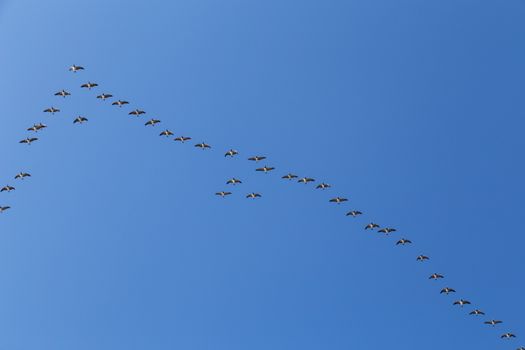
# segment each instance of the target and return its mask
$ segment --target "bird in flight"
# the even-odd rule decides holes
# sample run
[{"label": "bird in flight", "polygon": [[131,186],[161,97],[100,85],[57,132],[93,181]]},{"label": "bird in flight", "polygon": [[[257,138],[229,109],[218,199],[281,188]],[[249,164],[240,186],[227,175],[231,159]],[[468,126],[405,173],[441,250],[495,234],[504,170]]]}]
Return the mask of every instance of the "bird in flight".
[{"label": "bird in flight", "polygon": [[345,215],[348,216],[357,217],[358,215],[362,215],[362,212],[361,211],[353,210],[351,211],[350,211]]},{"label": "bird in flight", "polygon": [[422,261],[429,260],[430,258],[424,255],[420,255],[415,259],[418,261]]},{"label": "bird in flight", "polygon": [[466,305],[472,304],[467,300],[461,299],[456,301],[452,304],[455,305],[460,305],[462,308],[465,304]]},{"label": "bird in flight", "polygon": [[145,111],[138,109],[136,109],[128,113],[130,115],[139,116],[146,113]]},{"label": "bird in flight", "polygon": [[35,124],[31,127],[26,130],[31,131],[38,132],[38,131],[47,127],[48,126],[42,123],[37,123],[39,124]]},{"label": "bird in flight", "polygon": [[349,200],[346,198],[340,197],[336,197],[329,200],[329,202],[331,202],[339,204],[343,202],[345,202]]},{"label": "bird in flight", "polygon": [[392,232],[394,232],[397,230],[394,228],[384,228],[377,231],[380,233],[385,233],[387,235]]},{"label": "bird in flight", "polygon": [[171,131],[167,129],[163,131],[158,135],[160,136],[164,136],[168,137],[174,134]]},{"label": "bird in flight", "polygon": [[478,309],[472,311],[468,314],[473,315],[484,315],[486,314],[482,311]]},{"label": "bird in flight", "polygon": [[38,138],[28,138],[24,139],[20,141],[19,142],[19,143],[31,145],[30,144],[33,142],[38,140]]},{"label": "bird in flight", "polygon": [[7,210],[11,208],[8,206],[0,206],[0,213],[2,213]]},{"label": "bird in flight", "polygon": [[76,123],[80,124],[84,124],[83,123],[88,121],[88,119],[82,116],[78,116],[78,117],[74,119],[73,123],[76,124]]},{"label": "bird in flight", "polygon": [[257,193],[250,193],[245,197],[247,198],[251,198],[253,199],[261,197],[261,194]]},{"label": "bird in flight", "polygon": [[248,158],[248,160],[257,162],[263,160],[267,158],[266,156],[256,156]]},{"label": "bird in flight", "polygon": [[222,191],[215,193],[217,196],[220,196],[224,198],[224,197],[232,194],[232,192]]},{"label": "bird in flight", "polygon": [[235,149],[230,149],[230,150],[226,152],[224,156],[226,157],[227,156],[232,157],[238,154],[238,151],[234,150]]},{"label": "bird in flight", "polygon": [[264,167],[258,168],[257,167],[256,171],[267,173],[270,171],[274,170],[276,168],[272,167],[269,167],[265,165]]},{"label": "bird in flight", "polygon": [[400,245],[411,244],[412,242],[410,240],[404,238],[400,239],[400,240],[396,242],[396,245]]},{"label": "bird in flight", "polygon": [[499,320],[491,320],[489,321],[485,321],[484,324],[491,325],[494,327],[495,326],[498,324],[500,324],[503,322]]},{"label": "bird in flight", "polygon": [[58,96],[60,96],[65,98],[66,96],[70,96],[71,94],[65,90],[64,89],[60,91],[59,91],[53,95]]},{"label": "bird in flight", "polygon": [[117,105],[115,106],[122,107],[124,105],[129,104],[129,102],[128,101],[120,100],[119,100],[114,102],[113,101],[112,105]]},{"label": "bird in flight", "polygon": [[71,71],[75,73],[78,71],[83,70],[84,70],[84,67],[75,65],[73,65],[69,67],[69,71]]},{"label": "bird in flight", "polygon": [[292,180],[293,179],[298,177],[298,176],[291,173],[288,174],[283,176],[282,175],[282,179]]},{"label": "bird in flight", "polygon": [[241,184],[242,182],[241,180],[234,178],[230,179],[226,182],[226,184],[230,184],[234,185],[237,184]]},{"label": "bird in flight", "polygon": [[176,137],[174,140],[174,141],[178,141],[182,143],[184,143],[186,141],[191,140],[191,137],[179,136],[180,137]]},{"label": "bird in flight", "polygon": [[306,184],[310,182],[314,182],[315,180],[316,179],[305,177],[302,178],[298,180],[299,183],[303,183]]},{"label": "bird in flight", "polygon": [[316,189],[321,189],[323,190],[331,187],[331,185],[323,182],[323,183],[320,184],[316,186]]},{"label": "bird in flight", "polygon": [[502,335],[501,336],[502,339],[506,339],[515,338],[516,336],[514,334],[510,333],[506,333]]},{"label": "bird in flight", "polygon": [[0,190],[0,192],[10,192],[16,189],[14,188],[16,187],[14,187],[7,185],[3,187]]},{"label": "bird in flight", "polygon": [[97,96],[96,98],[99,99],[103,100],[103,101],[109,98],[113,97],[113,95],[105,93],[102,94]]},{"label": "bird in flight", "polygon": [[447,287],[443,288],[440,292],[440,294],[444,294],[443,293],[447,295],[450,293],[455,293],[456,291],[452,288]]},{"label": "bird in flight", "polygon": [[156,124],[161,122],[160,120],[156,119],[152,119],[148,121],[145,124],[145,126],[152,126],[156,125]]},{"label": "bird in flight", "polygon": [[16,175],[15,174],[15,179],[19,179],[23,180],[26,177],[30,177],[31,175],[29,173],[21,172]]},{"label": "bird in flight", "polygon": [[207,148],[211,148],[211,146],[203,142],[197,144],[193,147],[197,147],[202,149],[203,150]]},{"label": "bird in flight", "polygon": [[83,85],[82,83],[81,88],[88,88],[86,89],[91,90],[93,88],[98,86],[98,84],[97,83],[93,83],[89,82],[84,84]]},{"label": "bird in flight", "polygon": [[56,114],[54,113],[60,112],[60,109],[54,108],[55,107],[51,107],[46,109],[43,111],[46,113]]},{"label": "bird in flight", "polygon": [[375,223],[370,223],[366,225],[364,229],[366,230],[369,229],[379,228],[381,226]]},{"label": "bird in flight", "polygon": [[440,274],[435,273],[433,274],[428,278],[431,279],[435,280],[444,278],[444,276]]}]

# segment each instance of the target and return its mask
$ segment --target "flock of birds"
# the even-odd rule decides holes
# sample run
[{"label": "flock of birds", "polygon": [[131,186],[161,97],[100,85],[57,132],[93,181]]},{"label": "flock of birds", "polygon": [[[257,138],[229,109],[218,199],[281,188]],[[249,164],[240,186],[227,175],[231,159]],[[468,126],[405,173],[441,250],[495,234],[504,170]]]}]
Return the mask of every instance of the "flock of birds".
[{"label": "flock of birds", "polygon": [[[381,227],[378,223],[370,222],[364,228],[364,230],[377,230],[377,232],[387,235],[397,231],[394,227]],[[300,177],[294,174],[288,173],[281,178],[289,181],[293,180],[303,184],[308,184],[317,181],[313,178],[309,177]],[[40,122],[28,128],[27,130],[36,134],[48,126]],[[264,165],[255,169],[257,172],[268,173],[274,171],[274,167]],[[15,175],[14,180],[23,180],[31,176],[29,172],[22,171]],[[472,305],[470,301],[463,299],[458,299],[451,304],[463,307],[466,305]],[[339,204],[349,201],[347,198],[337,196],[329,200],[329,202]],[[484,324],[494,327],[504,322],[496,319],[484,320]],[[29,145],[38,140],[38,137],[30,136],[18,142]],[[79,87],[89,90],[98,87],[98,83],[86,82]],[[204,150],[211,149],[210,145],[205,142],[195,143],[194,147]],[[84,124],[89,120],[81,115],[72,120],[74,124]],[[139,109],[134,109],[127,114],[138,117],[147,113],[143,110]],[[183,143],[192,140],[190,136],[177,136],[172,140]],[[441,288],[440,294],[448,295],[452,293],[457,293],[455,289],[448,287]],[[130,102],[120,99],[112,102],[112,105],[121,108]],[[257,163],[266,159],[265,156],[258,155],[248,158],[249,161]],[[103,101],[113,98],[113,94],[103,93],[95,97]],[[233,157],[238,156],[239,151],[231,149],[225,152],[224,157]],[[516,338],[516,334],[509,332],[505,332],[499,336],[503,339],[509,339]],[[44,113],[54,114],[60,112],[60,108],[50,107],[43,110]],[[232,178],[226,181],[226,184],[234,186],[242,183],[242,181],[236,178]],[[75,73],[85,70],[83,66],[72,65],[68,70]],[[429,280],[440,280],[445,278],[443,274],[434,273],[429,276]],[[65,90],[60,90],[53,95],[65,98],[72,94]],[[360,211],[354,210],[346,212],[346,216],[356,217],[364,214]],[[162,137],[171,137],[175,134],[167,128],[158,135]],[[145,126],[154,126],[162,121],[154,118],[145,122]],[[486,314],[479,309],[474,309],[468,313],[473,316],[483,316]],[[400,238],[395,245],[402,245],[412,244],[411,240],[404,238]],[[215,193],[215,195],[223,198],[231,195],[232,191],[220,191]],[[316,185],[316,189],[326,190],[332,187],[328,184],[323,182]],[[254,199],[262,197],[261,193],[251,192],[246,195],[246,198]],[[15,187],[7,185],[0,189],[0,192],[11,192],[15,190]],[[419,262],[424,262],[430,259],[427,255],[420,255],[415,258]],[[10,206],[0,205],[0,214],[10,209]],[[516,350],[525,350],[525,347],[520,347]]]}]

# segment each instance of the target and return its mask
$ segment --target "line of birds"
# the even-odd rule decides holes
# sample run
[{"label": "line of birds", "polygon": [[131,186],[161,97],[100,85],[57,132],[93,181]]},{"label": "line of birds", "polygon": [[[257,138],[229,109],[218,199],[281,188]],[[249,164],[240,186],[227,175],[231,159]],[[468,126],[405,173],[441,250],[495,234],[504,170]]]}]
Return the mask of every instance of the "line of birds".
[{"label": "line of birds", "polygon": [[[388,235],[397,231],[394,227],[380,227],[378,223],[371,222],[364,226],[365,231],[369,230]],[[307,184],[317,181],[313,178],[309,177],[300,177],[292,173],[289,173],[280,177],[288,181],[295,180],[299,183]],[[48,127],[42,123],[37,123],[26,130],[36,133]],[[267,174],[275,170],[275,167],[265,165],[254,170]],[[348,198],[337,196],[328,200],[331,203],[341,204],[348,201]],[[453,306],[458,305],[463,308],[466,305],[472,305],[470,301],[464,299],[460,299],[453,302]],[[13,177],[17,180],[23,180],[32,176],[27,172],[20,172]],[[494,327],[504,322],[500,320],[493,319],[484,321],[484,324]],[[81,85],[81,88],[89,90],[98,87],[98,83],[88,82]],[[257,155],[248,158],[248,160],[257,163],[267,159],[266,156]],[[139,109],[134,109],[127,114],[138,117],[147,113],[143,110]],[[204,150],[213,148],[205,142],[195,143],[194,147]],[[72,120],[74,124],[83,124],[89,120],[81,115]],[[43,112],[53,115],[60,112],[60,109],[53,107],[45,108]],[[226,185],[230,185],[234,186],[242,183],[242,181],[236,178],[231,178],[226,181]],[[162,122],[161,120],[153,118],[145,122],[145,126],[154,126]],[[18,142],[29,145],[38,140],[36,137],[28,137]],[[53,95],[65,98],[72,95],[71,93],[62,89]],[[351,210],[346,213],[346,215],[354,218],[363,214],[360,210]],[[239,155],[238,151],[234,149],[229,149],[224,155],[224,157],[234,157]],[[177,136],[172,140],[183,143],[193,139],[187,136]],[[440,294],[448,295],[452,293],[457,293],[455,289],[448,287],[441,289]],[[95,97],[98,99],[104,101],[113,97],[113,95],[108,93],[103,93]],[[72,65],[68,70],[74,73],[85,70],[83,66]],[[111,104],[121,108],[130,102],[118,99]],[[438,273],[434,273],[429,276],[429,280],[437,280],[444,279],[444,275]],[[158,135],[162,137],[167,137],[174,136],[174,133],[167,128]],[[223,198],[232,195],[232,191],[219,191],[214,194]],[[509,331],[499,336],[503,339],[509,339],[514,338],[517,336]],[[246,198],[254,199],[263,197],[260,193],[252,192],[246,195]],[[403,246],[413,242],[406,238],[401,238],[395,244]],[[332,187],[330,184],[322,182],[314,188],[324,190]],[[0,192],[11,192],[15,190],[15,187],[7,185],[0,189]],[[486,314],[478,308],[468,314],[478,316],[483,316]],[[420,255],[415,258],[420,263],[431,259],[425,255]],[[9,206],[0,206],[0,214],[11,208]],[[516,350],[525,350],[525,347],[521,347]]]}]

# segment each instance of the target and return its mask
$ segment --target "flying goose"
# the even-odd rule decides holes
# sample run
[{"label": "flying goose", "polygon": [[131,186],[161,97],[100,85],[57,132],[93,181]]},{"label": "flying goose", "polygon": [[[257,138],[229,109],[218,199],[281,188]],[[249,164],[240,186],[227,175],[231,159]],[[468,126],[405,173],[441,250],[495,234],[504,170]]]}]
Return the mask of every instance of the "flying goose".
[{"label": "flying goose", "polygon": [[84,67],[75,65],[73,65],[69,67],[69,71],[71,71],[75,73],[78,71],[83,70],[84,70]]},{"label": "flying goose", "polygon": [[298,177],[299,176],[290,173],[281,177],[283,178],[281,179],[286,179],[290,180]]},{"label": "flying goose", "polygon": [[230,179],[225,183],[228,184],[233,184],[233,185],[237,184],[241,184],[242,182],[241,180],[234,178]]},{"label": "flying goose", "polygon": [[156,119],[152,119],[148,121],[145,124],[145,126],[152,126],[156,125],[156,124],[161,122],[160,120]]},{"label": "flying goose", "polygon": [[411,244],[412,242],[410,240],[404,238],[400,239],[400,240],[396,242],[396,245],[400,245]]},{"label": "flying goose", "polygon": [[256,171],[267,173],[270,171],[274,170],[276,168],[272,167],[269,167],[265,165],[264,167],[258,168],[257,167]]},{"label": "flying goose", "polygon": [[97,83],[93,83],[89,82],[84,84],[83,85],[82,83],[81,88],[88,88],[86,89],[91,90],[93,88],[98,86],[98,84]]},{"label": "flying goose", "polygon": [[349,200],[346,198],[340,197],[336,197],[329,200],[329,202],[331,202],[339,204],[343,202],[345,202]]},{"label": "flying goose", "polygon": [[433,274],[428,278],[431,279],[435,280],[444,278],[444,276],[440,274],[435,273]]},{"label": "flying goose", "polygon": [[465,304],[466,305],[472,304],[467,300],[461,299],[456,301],[452,304],[455,305],[460,305],[462,308]]},{"label": "flying goose", "polygon": [[353,211],[349,211],[346,215],[347,216],[357,217],[358,215],[362,215],[362,212],[355,210],[351,210]]},{"label": "flying goose", "polygon": [[484,315],[486,314],[482,311],[478,309],[472,311],[468,314],[473,315]]},{"label": "flying goose", "polygon": [[117,105],[118,107],[122,107],[122,106],[130,103],[127,101],[120,100],[113,102],[112,105]]},{"label": "flying goose", "polygon": [[7,210],[11,208],[8,206],[0,206],[0,213],[2,213]]},{"label": "flying goose", "polygon": [[38,131],[47,127],[48,126],[42,123],[37,123],[39,124],[35,124],[31,127],[26,130],[31,131],[38,132]]},{"label": "flying goose", "polygon": [[76,123],[83,124],[83,123],[88,121],[88,119],[82,116],[78,116],[78,117],[74,119],[73,123],[76,124]]},{"label": "flying goose", "polygon": [[323,189],[323,190],[331,187],[331,185],[326,183],[322,183],[318,185],[317,184],[316,189]]},{"label": "flying goose", "polygon": [[444,294],[448,295],[449,293],[453,293],[457,292],[452,288],[447,287],[443,288],[440,292],[440,294],[446,293]]},{"label": "flying goose", "polygon": [[57,96],[61,96],[65,98],[66,96],[70,96],[71,94],[65,90],[64,89],[60,91],[59,91],[53,95]]},{"label": "flying goose", "polygon": [[109,98],[113,97],[113,95],[104,93],[102,94],[97,96],[96,98],[99,99],[103,100],[103,101]]},{"label": "flying goose", "polygon": [[379,228],[381,226],[375,223],[370,223],[366,225],[364,229],[366,230],[369,229]]},{"label": "flying goose", "polygon": [[303,183],[306,184],[310,182],[314,182],[315,180],[316,179],[305,177],[302,178],[298,180],[299,183]]},{"label": "flying goose", "polygon": [[504,323],[502,321],[498,320],[491,320],[489,321],[485,321],[484,324],[491,325],[494,327],[495,326],[498,324]]},{"label": "flying goose", "polygon": [[0,192],[4,192],[5,191],[10,192],[14,190],[15,190],[15,188],[11,186],[7,185],[5,186],[4,187],[0,189]]},{"label": "flying goose", "polygon": [[226,156],[224,157],[228,156],[232,157],[238,154],[238,151],[234,150],[235,149],[230,149],[230,150],[226,152],[224,156]]},{"label": "flying goose", "polygon": [[177,137],[173,140],[177,141],[181,141],[179,142],[184,143],[186,141],[191,140],[191,137],[179,136],[181,137]]},{"label": "flying goose", "polygon": [[516,349],[518,350],[525,350],[525,347],[520,347],[518,348]]},{"label": "flying goose", "polygon": [[248,160],[257,162],[263,160],[267,158],[266,156],[256,156],[248,158]]},{"label": "flying goose", "polygon": [[19,143],[31,145],[30,144],[33,142],[38,140],[38,138],[28,138],[30,137],[27,138],[20,141],[19,142]]},{"label": "flying goose", "polygon": [[418,261],[423,261],[431,259],[427,256],[423,255],[419,255],[416,259]]},{"label": "flying goose", "polygon": [[203,150],[207,148],[211,148],[211,146],[203,142],[202,142],[198,144],[194,144],[196,145],[193,147],[197,147],[202,149]]},{"label": "flying goose", "polygon": [[250,198],[254,199],[262,196],[260,195],[262,194],[256,193],[248,193],[250,194],[246,195],[246,198]]},{"label": "flying goose", "polygon": [[217,196],[220,196],[224,198],[224,197],[232,194],[232,192],[223,191],[215,193]]},{"label": "flying goose", "polygon": [[138,109],[136,109],[128,113],[130,115],[139,116],[146,113],[145,111]]},{"label": "flying goose", "polygon": [[394,232],[397,230],[394,228],[384,228],[377,231],[380,233],[385,233],[387,235],[392,232]]},{"label": "flying goose", "polygon": [[23,180],[26,177],[31,177],[31,175],[29,173],[21,172],[19,173],[15,176],[15,179],[19,179]]},{"label": "flying goose", "polygon": [[506,339],[515,338],[516,336],[514,334],[510,333],[506,333],[502,335],[501,336],[502,339]]},{"label": "flying goose", "polygon": [[53,108],[55,107],[51,107],[46,109],[42,112],[54,114],[61,111],[59,110],[61,109]]},{"label": "flying goose", "polygon": [[164,136],[168,137],[174,134],[171,131],[167,129],[163,131],[158,135],[160,136]]}]

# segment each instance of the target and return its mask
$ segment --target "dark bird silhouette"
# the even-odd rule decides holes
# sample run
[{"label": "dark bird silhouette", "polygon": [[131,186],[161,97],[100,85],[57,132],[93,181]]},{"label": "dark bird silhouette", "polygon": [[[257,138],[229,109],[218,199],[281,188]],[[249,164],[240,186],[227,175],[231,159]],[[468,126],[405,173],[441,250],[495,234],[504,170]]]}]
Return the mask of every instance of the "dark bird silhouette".
[{"label": "dark bird silhouette", "polygon": [[448,287],[443,288],[440,292],[440,294],[444,294],[443,293],[447,295],[450,293],[454,293],[457,292],[453,289]]},{"label": "dark bird silhouette", "polygon": [[70,96],[71,94],[65,90],[61,90],[54,94],[56,96],[60,96],[64,98],[67,96]]},{"label": "dark bird silhouette", "polygon": [[161,122],[160,120],[156,119],[151,119],[145,123],[145,126],[152,126],[156,125],[156,124]]},{"label": "dark bird silhouette", "polygon": [[462,308],[465,304],[466,305],[472,304],[467,300],[461,299],[456,301],[452,304],[455,305],[460,305]]},{"label": "dark bird silhouette", "polygon": [[53,108],[55,107],[51,107],[46,109],[42,112],[54,114],[61,111],[59,110],[61,109]]},{"label": "dark bird silhouette", "polygon": [[516,338],[516,335],[515,335],[511,333],[506,333],[500,336],[502,337],[500,338],[505,339]]},{"label": "dark bird silhouette", "polygon": [[28,138],[24,139],[20,141],[19,142],[19,143],[31,145],[30,144],[33,142],[38,140],[38,138]]},{"label": "dark bird silhouette", "polygon": [[69,71],[71,71],[75,73],[78,71],[83,70],[84,70],[84,67],[75,65],[73,65],[69,67]]},{"label": "dark bird silhouette", "polygon": [[491,320],[489,321],[485,321],[484,324],[491,325],[494,327],[495,326],[498,324],[504,323],[502,321],[498,320]]},{"label": "dark bird silhouette", "polygon": [[291,173],[288,174],[283,176],[282,175],[282,179],[292,180],[293,179],[298,177],[298,176]]},{"label": "dark bird silhouette", "polygon": [[248,158],[248,160],[257,162],[263,160],[267,158],[266,156],[256,156]]},{"label": "dark bird silhouette", "polygon": [[516,349],[518,350],[525,350],[525,347],[520,347],[518,348]]},{"label": "dark bird silhouette", "polygon": [[103,100],[103,101],[112,97],[113,97],[113,95],[105,93],[102,94],[97,96],[96,98],[99,99]]},{"label": "dark bird silhouette", "polygon": [[248,193],[250,194],[246,195],[246,198],[251,198],[253,199],[261,197],[261,194],[257,193]]},{"label": "dark bird silhouette", "polygon": [[302,178],[298,180],[299,183],[303,183],[306,184],[310,182],[314,182],[315,180],[316,179],[305,177]]},{"label": "dark bird silhouette", "polygon": [[435,280],[444,278],[444,276],[440,274],[435,273],[433,274],[428,278],[431,279]]},{"label": "dark bird silhouette", "polygon": [[207,149],[211,148],[211,146],[203,142],[197,144],[193,147],[197,147],[202,149],[203,150],[209,148]]},{"label": "dark bird silhouette", "polygon": [[88,119],[84,117],[80,116],[78,116],[78,117],[74,119],[73,123],[76,124],[76,123],[80,124],[84,124],[83,123],[88,121]]},{"label": "dark bird silhouette", "polygon": [[174,134],[171,131],[167,129],[163,131],[158,135],[160,136],[164,136],[168,137]]},{"label": "dark bird silhouette", "polygon": [[112,105],[117,105],[115,106],[122,107],[124,105],[129,104],[129,102],[127,101],[120,100],[113,102]]},{"label": "dark bird silhouette", "polygon": [[370,229],[378,228],[381,226],[375,223],[370,223],[365,226],[365,230]]},{"label": "dark bird silhouette", "polygon": [[232,194],[232,192],[223,191],[215,193],[217,196],[220,196],[224,198],[224,197]]},{"label": "dark bird silhouette", "polygon": [[230,179],[225,183],[228,184],[233,184],[233,185],[237,184],[241,184],[242,182],[241,180],[234,178]]},{"label": "dark bird silhouette", "polygon": [[317,184],[316,189],[321,189],[323,190],[331,187],[331,185],[326,183],[322,183],[318,185]]},{"label": "dark bird silhouette", "polygon": [[403,239],[401,239],[395,243],[397,244],[395,245],[400,245],[411,244],[412,242],[410,240],[402,238]]},{"label": "dark bird silhouette", "polygon": [[128,113],[130,115],[139,116],[146,113],[145,111],[138,109],[136,109]]},{"label": "dark bird silhouette", "polygon": [[0,206],[0,213],[2,213],[7,210],[10,209],[10,206]]},{"label": "dark bird silhouette", "polygon": [[397,230],[393,228],[384,228],[377,231],[380,233],[385,233],[387,235],[392,232],[394,232]]},{"label": "dark bird silhouette", "polygon": [[173,140],[183,143],[186,141],[192,140],[191,139],[191,137],[179,136],[181,137],[177,137]]},{"label": "dark bird silhouette", "polygon": [[7,185],[3,187],[0,190],[0,192],[10,192],[16,189],[14,188],[16,187],[14,187]]},{"label": "dark bird silhouette", "polygon": [[228,156],[232,157],[238,154],[238,151],[234,150],[235,149],[230,149],[230,150],[226,152],[224,156],[226,156],[224,157]]},{"label": "dark bird silhouette", "polygon": [[257,167],[256,171],[267,173],[275,169],[274,167],[269,167],[265,165],[264,167],[258,168]]},{"label": "dark bird silhouette", "polygon": [[89,82],[84,84],[83,85],[82,83],[81,88],[88,88],[86,89],[91,90],[93,88],[98,86],[98,84],[97,83],[93,83]]},{"label": "dark bird silhouette", "polygon": [[362,215],[362,212],[361,211],[353,210],[351,211],[350,211],[345,215],[348,216],[357,217],[358,215]]},{"label": "dark bird silhouette", "polygon": [[478,309],[472,311],[468,314],[473,315],[484,315],[486,314],[482,311]]},{"label": "dark bird silhouette", "polygon": [[35,124],[31,127],[26,130],[31,131],[38,132],[38,131],[47,127],[48,126],[42,123],[37,123],[39,124]]},{"label": "dark bird silhouette", "polygon": [[21,179],[22,180],[27,177],[31,177],[32,176],[28,173],[24,172],[21,172],[14,176],[16,177],[13,178],[17,179]]},{"label": "dark bird silhouette", "polygon": [[346,198],[340,197],[336,197],[331,199],[330,198],[329,202],[340,204],[340,203],[348,201],[348,199]]},{"label": "dark bird silhouette", "polygon": [[424,255],[420,255],[415,259],[418,261],[422,261],[429,260],[430,258]]}]

